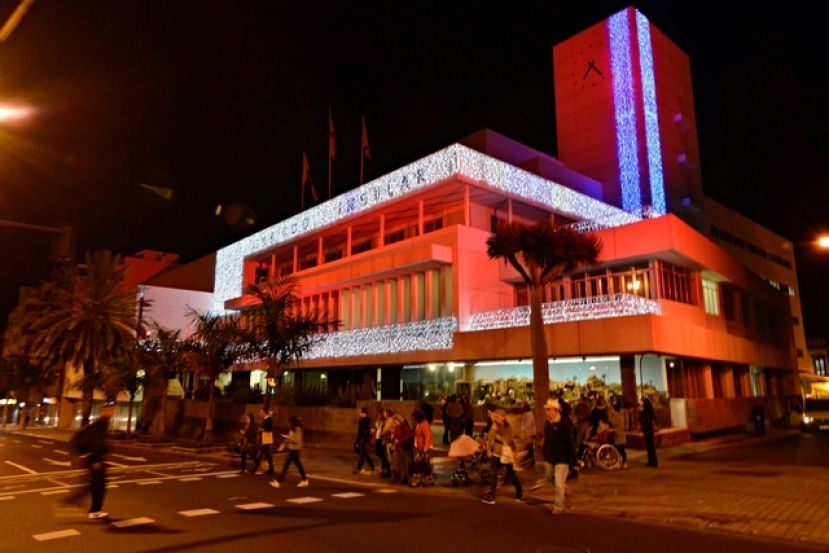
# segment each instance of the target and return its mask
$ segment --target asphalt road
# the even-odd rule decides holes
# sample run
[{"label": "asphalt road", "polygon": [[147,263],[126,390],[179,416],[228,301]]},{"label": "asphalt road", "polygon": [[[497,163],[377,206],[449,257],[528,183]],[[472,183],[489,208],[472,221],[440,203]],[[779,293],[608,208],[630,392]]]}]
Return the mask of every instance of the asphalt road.
[{"label": "asphalt road", "polygon": [[745,445],[738,447],[728,447],[708,452],[678,457],[684,460],[706,463],[738,463],[764,465],[776,465],[783,470],[787,466],[809,467],[807,466],[824,467],[829,466],[829,432],[824,431],[820,433],[798,433],[784,438],[768,442]]},{"label": "asphalt road", "polygon": [[759,553],[800,550],[791,545],[619,520],[570,514],[554,517],[540,501],[514,502],[510,490],[501,491],[495,507],[479,503],[480,488],[422,490],[317,478],[312,474],[310,488],[296,488],[297,474],[291,473],[280,491],[267,486],[268,477],[241,475],[221,464],[200,462],[159,454],[120,453],[116,447],[113,468],[105,508],[112,516],[104,521],[88,521],[83,510],[62,508],[60,499],[84,484],[81,471],[50,464],[48,460],[64,459],[65,443],[0,433],[0,516],[3,523],[0,551],[131,552],[216,551],[244,550],[292,552],[411,551],[499,551],[545,553],[593,552],[748,551]]}]

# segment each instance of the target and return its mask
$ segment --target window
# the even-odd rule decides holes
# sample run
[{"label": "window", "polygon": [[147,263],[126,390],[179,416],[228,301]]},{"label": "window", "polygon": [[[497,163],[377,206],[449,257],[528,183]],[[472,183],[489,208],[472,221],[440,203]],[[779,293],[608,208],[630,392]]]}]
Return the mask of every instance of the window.
[{"label": "window", "polygon": [[370,250],[372,246],[370,239],[356,244],[352,246],[352,254],[358,254]]},{"label": "window", "polygon": [[687,269],[664,262],[660,261],[657,266],[658,276],[660,284],[661,296],[665,299],[693,305],[697,304],[692,284],[693,280],[691,271]]},{"label": "window", "polygon": [[432,232],[439,230],[443,228],[443,218],[439,217],[429,221],[424,222],[424,234]]},{"label": "window", "polygon": [[822,356],[815,356],[813,359],[814,364],[815,372],[818,376],[826,376],[826,358]]},{"label": "window", "polygon": [[720,315],[720,306],[719,287],[717,282],[704,278],[703,277],[702,282],[704,301],[704,307],[707,314],[718,316]]},{"label": "window", "polygon": [[318,260],[316,254],[305,258],[300,261],[300,270],[311,268],[316,266]]},{"label": "window", "polygon": [[343,252],[341,248],[336,250],[330,250],[325,253],[325,261],[326,263],[338,260],[343,257]]},{"label": "window", "polygon": [[395,243],[403,240],[405,236],[404,230],[400,228],[400,230],[388,233],[384,237],[384,244],[387,245]]}]

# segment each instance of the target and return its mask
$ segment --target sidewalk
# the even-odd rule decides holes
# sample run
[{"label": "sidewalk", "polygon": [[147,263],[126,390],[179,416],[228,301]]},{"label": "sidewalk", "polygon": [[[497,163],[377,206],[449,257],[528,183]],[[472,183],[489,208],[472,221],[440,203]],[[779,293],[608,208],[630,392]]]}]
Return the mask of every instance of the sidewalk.
[{"label": "sidewalk", "polygon": [[[774,430],[764,437],[742,434],[722,436],[659,450],[660,465],[658,469],[645,468],[644,451],[629,450],[630,469],[603,471],[596,469],[583,472],[577,480],[568,482],[568,510],[573,513],[632,519],[647,523],[686,527],[704,532],[722,532],[829,547],[829,470],[816,467],[785,467],[693,462],[688,456],[720,449],[772,442],[786,438],[794,431]],[[310,477],[373,486],[390,486],[390,482],[375,476],[352,475],[357,457],[349,450],[308,448],[303,451],[303,460]],[[456,465],[456,461],[445,456],[445,450],[438,449],[433,460],[438,486],[432,489],[418,489],[418,494],[453,493],[456,489],[449,487],[449,475]],[[183,454],[189,457],[215,461],[234,468],[238,466],[239,455],[213,450],[206,452],[195,451]],[[21,432],[10,426],[5,431],[57,440],[68,440],[73,432],[54,429],[28,428]],[[182,448],[128,442],[116,442],[122,447],[182,455]],[[528,501],[552,502],[552,489],[528,495]],[[518,473],[527,487],[543,470],[540,463],[535,474],[527,472]],[[280,468],[283,454],[275,454],[276,470]],[[474,484],[465,493],[477,492]]]}]

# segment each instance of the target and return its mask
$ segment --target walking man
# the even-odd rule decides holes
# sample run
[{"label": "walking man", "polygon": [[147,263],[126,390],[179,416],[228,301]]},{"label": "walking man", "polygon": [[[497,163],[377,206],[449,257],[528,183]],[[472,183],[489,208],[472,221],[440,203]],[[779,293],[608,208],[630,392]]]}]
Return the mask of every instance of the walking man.
[{"label": "walking man", "polygon": [[564,511],[565,503],[565,485],[569,468],[574,463],[576,454],[572,436],[572,430],[569,420],[561,416],[561,407],[557,399],[548,399],[544,407],[546,416],[544,431],[543,456],[545,464],[545,479],[535,485],[532,489],[538,489],[548,482],[554,485],[555,491],[554,504],[551,512],[556,515],[560,514]]},{"label": "walking man", "polygon": [[274,468],[272,455],[273,441],[273,423],[271,413],[263,406],[260,410],[260,414],[262,421],[260,428],[261,435],[260,444],[260,449],[258,457],[259,460],[267,460],[268,464],[268,469],[265,474],[274,474]]},{"label": "walking man", "polygon": [[[108,451],[106,440],[109,422],[115,411],[115,403],[106,403],[101,407],[98,420],[75,433],[70,442],[74,452],[82,456],[87,467],[89,480],[88,492],[91,496],[91,505],[89,510],[88,519],[100,519],[108,517],[108,513],[102,511],[104,501],[106,485],[106,466],[104,460],[105,455]],[[71,495],[63,501],[68,504],[76,504],[88,491],[80,487],[78,492]]]}]

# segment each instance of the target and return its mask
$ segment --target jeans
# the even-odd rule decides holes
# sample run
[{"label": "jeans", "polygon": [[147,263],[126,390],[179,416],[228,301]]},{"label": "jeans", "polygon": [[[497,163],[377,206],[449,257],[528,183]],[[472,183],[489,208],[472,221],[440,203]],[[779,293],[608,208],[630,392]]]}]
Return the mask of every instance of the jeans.
[{"label": "jeans", "polygon": [[300,451],[289,449],[288,451],[288,455],[284,463],[280,474],[277,479],[280,483],[284,478],[287,472],[290,463],[294,463],[296,466],[299,472],[301,480],[306,480],[306,475],[300,460]]},{"label": "jeans", "polygon": [[493,499],[495,498],[498,478],[497,478],[499,470],[503,467],[505,469],[504,484],[511,480],[515,488],[517,499],[523,497],[523,492],[521,484],[514,470],[512,463],[503,463],[496,457],[492,457],[491,464],[492,475],[490,481],[490,487],[488,497]]},{"label": "jeans", "polygon": [[387,454],[387,448],[380,438],[375,443],[375,451],[380,461],[382,470],[384,474],[388,475],[391,471],[389,460]]},{"label": "jeans", "polygon": [[555,490],[554,509],[559,511],[564,509],[565,494],[566,488],[566,481],[569,470],[569,465],[565,463],[561,463],[553,464],[545,461],[545,480],[554,485]]},{"label": "jeans", "polygon": [[247,458],[249,455],[252,461],[253,465],[251,472],[255,472],[258,465],[258,461],[257,452],[244,447],[243,446],[241,453],[241,459],[240,470],[246,470]]},{"label": "jeans", "polygon": [[374,464],[370,456],[368,449],[368,442],[362,442],[359,446],[359,457],[356,469],[358,471],[362,468],[364,463],[367,463],[371,470],[374,471]]},{"label": "jeans", "polygon": [[267,460],[269,465],[268,472],[273,473],[274,469],[272,454],[272,444],[262,444],[260,448],[258,458],[260,461],[263,459]]},{"label": "jeans", "polygon": [[76,504],[80,502],[87,492],[91,495],[92,500],[89,512],[100,512],[103,506],[106,488],[106,474],[104,462],[97,462],[87,464],[89,482],[88,489],[79,488],[73,493],[63,499],[63,502],[69,505]]}]

